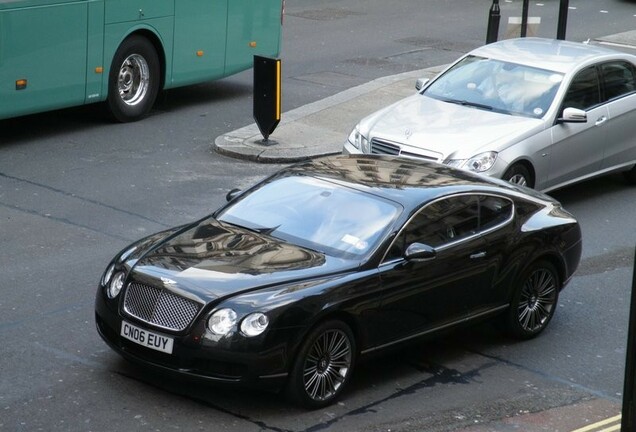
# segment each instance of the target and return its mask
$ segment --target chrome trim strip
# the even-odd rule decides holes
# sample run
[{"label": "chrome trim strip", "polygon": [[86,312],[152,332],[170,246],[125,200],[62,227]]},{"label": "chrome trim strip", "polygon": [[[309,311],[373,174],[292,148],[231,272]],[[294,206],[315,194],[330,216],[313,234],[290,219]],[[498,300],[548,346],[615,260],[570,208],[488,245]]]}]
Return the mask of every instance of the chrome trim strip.
[{"label": "chrome trim strip", "polygon": [[285,373],[281,373],[269,375],[262,375],[257,378],[261,379],[268,379],[283,378],[288,376],[290,374],[286,372]]},{"label": "chrome trim strip", "polygon": [[392,242],[386,250],[381,260],[380,267],[391,262],[396,261],[396,258],[388,262],[384,262],[386,256],[406,227],[410,224],[412,220],[429,206],[439,201],[460,196],[492,196],[510,201],[512,205],[511,212],[509,218],[494,226],[466,237],[461,238],[433,248],[437,251],[442,251],[455,245],[475,238],[484,235],[488,234],[510,223],[514,218],[516,210],[516,206],[514,201],[506,196],[490,192],[482,191],[477,191],[475,192],[470,192],[454,194],[441,197],[428,203],[409,218],[407,222],[404,223]]}]

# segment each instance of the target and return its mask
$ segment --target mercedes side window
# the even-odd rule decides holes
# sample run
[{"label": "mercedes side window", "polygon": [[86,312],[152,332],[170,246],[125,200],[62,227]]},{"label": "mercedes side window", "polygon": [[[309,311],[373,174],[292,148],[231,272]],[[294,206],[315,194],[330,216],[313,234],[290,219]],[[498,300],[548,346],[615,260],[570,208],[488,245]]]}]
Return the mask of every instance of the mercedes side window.
[{"label": "mercedes side window", "polygon": [[574,108],[587,110],[601,103],[600,92],[600,83],[597,68],[593,66],[580,71],[571,82],[562,104],[561,111],[565,108]]},{"label": "mercedes side window", "polygon": [[624,62],[613,62],[602,64],[600,67],[603,79],[604,100],[610,100],[618,98],[630,93],[636,90],[636,81],[634,68],[630,63]]}]

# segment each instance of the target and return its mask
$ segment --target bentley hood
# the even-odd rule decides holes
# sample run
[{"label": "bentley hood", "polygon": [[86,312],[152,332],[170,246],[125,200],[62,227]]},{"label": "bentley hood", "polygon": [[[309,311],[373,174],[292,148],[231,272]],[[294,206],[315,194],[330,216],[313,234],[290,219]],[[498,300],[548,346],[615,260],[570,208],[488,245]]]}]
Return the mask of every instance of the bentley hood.
[{"label": "bentley hood", "polygon": [[327,256],[321,253],[294,245],[272,237],[234,226],[220,223],[212,218],[208,218],[159,243],[140,257],[134,265],[131,280],[149,285],[162,287],[189,297],[195,297],[207,302],[214,299],[273,285],[293,282],[345,271],[356,268],[359,263]]},{"label": "bentley hood", "polygon": [[399,143],[409,151],[420,149],[430,156],[435,157],[441,162],[449,158],[454,159],[471,157],[483,151],[501,151],[508,146],[545,128],[544,120],[506,114],[468,106],[441,101],[424,95],[416,94],[398,102],[365,118],[359,125],[360,132],[370,140],[374,138]]}]

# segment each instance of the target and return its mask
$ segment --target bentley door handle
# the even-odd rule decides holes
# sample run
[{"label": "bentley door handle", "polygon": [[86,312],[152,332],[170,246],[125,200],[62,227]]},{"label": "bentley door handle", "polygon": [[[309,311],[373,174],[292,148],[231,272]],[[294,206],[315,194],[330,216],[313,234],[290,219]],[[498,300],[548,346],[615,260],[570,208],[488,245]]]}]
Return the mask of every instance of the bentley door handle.
[{"label": "bentley door handle", "polygon": [[470,257],[472,259],[477,259],[482,258],[486,256],[486,252],[482,251],[483,252],[479,252],[471,254]]}]

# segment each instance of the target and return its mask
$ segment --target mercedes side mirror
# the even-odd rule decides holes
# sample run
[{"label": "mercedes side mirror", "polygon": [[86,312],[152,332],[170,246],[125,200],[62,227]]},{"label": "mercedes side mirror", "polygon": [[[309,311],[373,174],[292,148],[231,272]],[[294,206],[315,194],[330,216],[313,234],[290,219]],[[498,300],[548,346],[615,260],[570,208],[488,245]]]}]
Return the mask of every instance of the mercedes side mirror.
[{"label": "mercedes side mirror", "polygon": [[419,78],[418,80],[417,78],[415,85],[415,89],[419,92],[429,81],[429,79],[427,78]]},{"label": "mercedes side mirror", "polygon": [[568,107],[564,109],[562,115],[558,120],[559,123],[587,123],[587,115],[585,111],[580,109]]}]

